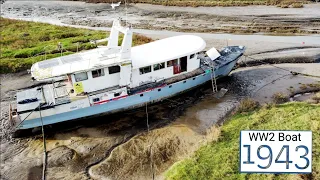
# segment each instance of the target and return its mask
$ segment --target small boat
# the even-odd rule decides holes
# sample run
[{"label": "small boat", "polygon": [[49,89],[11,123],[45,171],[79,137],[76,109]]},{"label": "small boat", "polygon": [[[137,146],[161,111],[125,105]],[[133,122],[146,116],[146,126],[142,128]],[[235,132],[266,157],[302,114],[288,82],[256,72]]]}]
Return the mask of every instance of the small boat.
[{"label": "small boat", "polygon": [[[31,76],[35,80],[47,83],[41,86],[17,92],[16,103],[10,109],[11,117],[15,131],[30,129],[63,122],[114,113],[132,109],[158,102],[194,88],[212,80],[227,76],[232,70],[238,60],[243,54],[245,50],[245,46],[228,46],[219,51],[212,47],[208,52],[203,52],[206,47],[205,41],[200,37],[192,35],[182,35],[163,39],[139,46],[132,47],[132,28],[122,26],[120,20],[114,20],[107,46],[102,46],[95,49],[34,63],[31,69]],[[122,44],[118,46],[119,34],[124,33]]]}]

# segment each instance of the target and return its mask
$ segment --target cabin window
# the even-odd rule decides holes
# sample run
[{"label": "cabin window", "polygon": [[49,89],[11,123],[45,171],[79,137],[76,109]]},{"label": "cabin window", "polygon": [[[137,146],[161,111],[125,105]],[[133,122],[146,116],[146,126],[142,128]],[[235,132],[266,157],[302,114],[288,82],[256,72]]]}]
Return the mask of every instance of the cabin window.
[{"label": "cabin window", "polygon": [[113,74],[121,72],[120,71],[120,66],[110,66],[112,67],[108,67],[109,73],[109,74]]},{"label": "cabin window", "polygon": [[114,93],[114,97],[116,97],[120,96],[120,93]]},{"label": "cabin window", "polygon": [[140,71],[140,75],[145,74],[151,72],[151,66],[146,66],[148,67],[144,67],[139,69]]},{"label": "cabin window", "polygon": [[193,55],[190,55],[190,59],[193,59],[195,56],[195,54],[191,54]]},{"label": "cabin window", "polygon": [[87,72],[84,72],[75,74],[74,73],[75,79],[76,82],[87,80],[88,78]]},{"label": "cabin window", "polygon": [[154,71],[162,69],[166,68],[165,67],[165,63],[161,63],[153,65]]},{"label": "cabin window", "polygon": [[92,77],[95,78],[106,75],[104,73],[104,69],[98,69],[93,71],[92,72]]},{"label": "cabin window", "polygon": [[167,67],[172,67],[170,66],[178,65],[178,59],[173,60],[167,62]]}]

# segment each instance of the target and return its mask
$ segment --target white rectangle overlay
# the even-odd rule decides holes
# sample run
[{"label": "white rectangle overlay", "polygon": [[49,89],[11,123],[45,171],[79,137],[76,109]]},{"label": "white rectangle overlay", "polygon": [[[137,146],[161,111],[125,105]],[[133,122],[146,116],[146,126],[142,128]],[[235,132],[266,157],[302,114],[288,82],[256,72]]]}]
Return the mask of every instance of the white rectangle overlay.
[{"label": "white rectangle overlay", "polygon": [[239,168],[241,173],[293,173],[304,174],[312,172],[312,131],[267,131],[250,130],[246,131],[240,131],[240,164]]}]

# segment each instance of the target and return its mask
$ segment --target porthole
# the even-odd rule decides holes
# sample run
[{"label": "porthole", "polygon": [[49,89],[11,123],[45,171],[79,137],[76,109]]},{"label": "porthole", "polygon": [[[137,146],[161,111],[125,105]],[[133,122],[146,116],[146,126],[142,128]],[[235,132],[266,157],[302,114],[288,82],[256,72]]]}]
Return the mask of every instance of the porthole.
[{"label": "porthole", "polygon": [[186,81],[183,81],[183,83],[186,83]]},{"label": "porthole", "polygon": [[169,85],[169,88],[172,88],[172,85]]},{"label": "porthole", "polygon": [[158,89],[159,93],[161,90],[162,89]]},{"label": "porthole", "polygon": [[193,80],[197,79],[195,78],[194,76]]},{"label": "porthole", "polygon": [[140,97],[143,97],[144,95],[145,94],[140,94]]},{"label": "porthole", "polygon": [[97,102],[101,99],[99,98],[95,98],[94,97],[93,102]]}]

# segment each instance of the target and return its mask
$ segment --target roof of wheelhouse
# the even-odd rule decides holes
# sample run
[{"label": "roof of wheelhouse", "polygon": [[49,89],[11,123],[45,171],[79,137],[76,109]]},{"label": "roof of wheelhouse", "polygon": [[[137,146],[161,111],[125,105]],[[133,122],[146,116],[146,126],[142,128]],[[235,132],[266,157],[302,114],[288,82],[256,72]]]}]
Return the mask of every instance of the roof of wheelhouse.
[{"label": "roof of wheelhouse", "polygon": [[[35,63],[31,69],[35,78],[39,80],[44,79],[60,76],[76,72],[89,70],[92,69],[96,69],[100,67],[105,67],[127,61],[119,58],[118,54],[104,54],[108,51],[108,47],[101,47],[99,48],[74,54],[51,59]],[[131,48],[131,59],[133,68],[135,69],[159,63],[175,59],[195,53],[202,51],[206,45],[205,41],[201,37],[190,35],[181,35],[160,40],[149,43]]]},{"label": "roof of wheelhouse", "polygon": [[206,47],[206,43],[201,37],[192,35],[181,35],[163,39],[146,44],[138,46],[132,48],[131,53],[132,64],[134,69],[143,67],[172,60],[202,51]]}]

